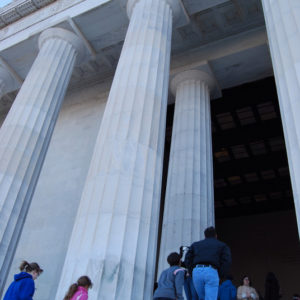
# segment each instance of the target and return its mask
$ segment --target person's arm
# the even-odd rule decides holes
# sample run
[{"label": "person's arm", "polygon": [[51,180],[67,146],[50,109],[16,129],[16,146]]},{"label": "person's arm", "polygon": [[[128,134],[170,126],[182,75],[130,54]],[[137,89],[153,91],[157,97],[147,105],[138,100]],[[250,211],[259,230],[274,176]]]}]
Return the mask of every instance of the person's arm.
[{"label": "person's arm", "polygon": [[242,294],[242,287],[240,287],[242,286],[238,287],[237,292],[237,299],[243,299]]},{"label": "person's arm", "polygon": [[21,287],[20,285],[20,289],[19,298],[17,299],[24,300],[32,300],[35,291],[35,287],[33,279],[27,278],[25,280],[24,278]]},{"label": "person's arm", "polygon": [[257,300],[259,299],[259,297],[255,289],[256,288],[251,288],[251,294],[250,294],[252,299]]},{"label": "person's arm", "polygon": [[225,276],[229,274],[229,273],[231,265],[231,252],[228,246],[226,245],[224,245],[222,249],[222,250],[220,258],[220,271],[219,269],[220,274],[219,274],[221,278],[227,277]]},{"label": "person's arm", "polygon": [[194,255],[193,250],[193,245],[191,245],[191,246],[186,254],[185,258],[184,263],[190,274],[190,276],[192,271],[193,265],[193,259]]},{"label": "person's arm", "polygon": [[178,269],[174,272],[175,274],[175,290],[176,300],[184,300],[183,293],[184,278],[185,274],[185,270],[183,269]]}]

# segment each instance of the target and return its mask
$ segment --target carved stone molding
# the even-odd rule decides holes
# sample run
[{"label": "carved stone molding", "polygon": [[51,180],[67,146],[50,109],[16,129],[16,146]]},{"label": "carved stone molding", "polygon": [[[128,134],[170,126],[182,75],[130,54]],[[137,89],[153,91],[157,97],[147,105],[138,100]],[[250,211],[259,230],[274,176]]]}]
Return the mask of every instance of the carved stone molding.
[{"label": "carved stone molding", "polygon": [[18,1],[14,1],[10,4],[2,8],[0,8],[0,28],[2,28],[30,14],[47,5],[56,1],[57,0],[16,0]]}]

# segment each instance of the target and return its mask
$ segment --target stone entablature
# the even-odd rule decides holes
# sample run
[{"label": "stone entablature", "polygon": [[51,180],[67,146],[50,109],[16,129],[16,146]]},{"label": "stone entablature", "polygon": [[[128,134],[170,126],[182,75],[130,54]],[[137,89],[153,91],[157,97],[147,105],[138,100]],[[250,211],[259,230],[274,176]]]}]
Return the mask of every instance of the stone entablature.
[{"label": "stone entablature", "polygon": [[47,5],[56,1],[57,0],[18,0],[14,1],[8,5],[0,9],[0,28],[2,28],[30,14]]}]

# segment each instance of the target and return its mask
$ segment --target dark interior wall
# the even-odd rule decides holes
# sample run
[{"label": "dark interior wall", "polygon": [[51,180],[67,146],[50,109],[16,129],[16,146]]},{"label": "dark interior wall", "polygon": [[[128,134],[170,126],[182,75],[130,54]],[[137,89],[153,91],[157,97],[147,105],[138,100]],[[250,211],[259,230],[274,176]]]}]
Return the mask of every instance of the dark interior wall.
[{"label": "dark interior wall", "polygon": [[274,78],[270,77],[265,79],[249,83],[223,91],[222,98],[211,101],[212,121],[212,135],[214,162],[214,184],[215,214],[217,218],[237,217],[243,215],[252,215],[294,209],[286,150]]},{"label": "dark interior wall", "polygon": [[[246,84],[223,91],[223,98],[211,101],[212,115],[212,128],[214,163],[214,189],[216,224],[220,239],[229,244],[232,249],[233,259],[233,267],[232,271],[235,278],[235,284],[239,285],[239,278],[244,274],[252,276],[254,286],[264,296],[264,282],[267,271],[273,271],[278,278],[282,289],[282,300],[291,300],[294,293],[300,293],[300,286],[298,276],[300,268],[300,246],[294,209],[286,152],[274,78],[270,77],[259,81]],[[158,261],[166,184],[173,123],[174,104],[168,106],[162,187],[159,232],[157,251],[157,261]]]},{"label": "dark interior wall", "polygon": [[264,297],[264,283],[266,274],[270,271],[274,272],[279,281],[282,296],[281,300],[291,300],[294,293],[300,293],[299,270],[300,272],[300,247],[295,214],[293,210],[240,217],[215,220],[219,239],[227,243],[231,247],[233,261],[232,270],[235,285],[239,286],[241,276],[246,275],[251,277],[253,287],[257,289]]}]

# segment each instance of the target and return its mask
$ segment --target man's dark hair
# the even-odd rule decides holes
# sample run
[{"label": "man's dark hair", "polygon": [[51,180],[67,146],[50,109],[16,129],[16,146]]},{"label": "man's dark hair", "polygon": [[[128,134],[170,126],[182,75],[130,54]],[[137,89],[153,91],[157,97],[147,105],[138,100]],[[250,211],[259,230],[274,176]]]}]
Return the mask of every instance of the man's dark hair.
[{"label": "man's dark hair", "polygon": [[169,255],[167,258],[167,262],[168,262],[170,266],[174,266],[179,265],[181,258],[179,254],[175,252],[174,252],[170,254]]},{"label": "man's dark hair", "polygon": [[204,232],[205,237],[207,238],[216,237],[217,233],[216,235],[216,231],[215,228],[211,226],[211,227],[206,228]]}]

